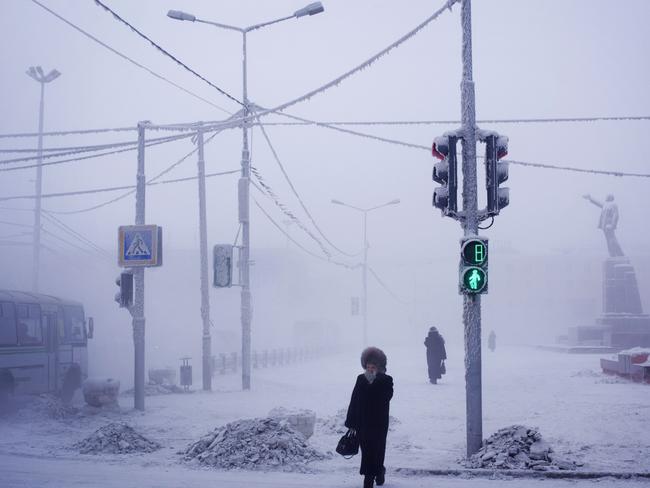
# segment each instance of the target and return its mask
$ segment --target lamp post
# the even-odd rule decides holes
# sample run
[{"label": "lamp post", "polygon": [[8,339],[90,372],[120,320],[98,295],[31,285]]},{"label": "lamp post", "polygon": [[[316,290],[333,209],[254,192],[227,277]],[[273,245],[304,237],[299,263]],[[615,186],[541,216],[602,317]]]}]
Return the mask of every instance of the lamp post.
[{"label": "lamp post", "polygon": [[242,28],[221,23],[204,20],[186,12],[171,10],[167,13],[168,17],[177,20],[203,23],[224,29],[242,33],[242,48],[243,114],[245,118],[242,125],[242,142],[241,175],[238,188],[239,221],[242,227],[242,244],[240,256],[241,278],[241,315],[242,337],[242,388],[246,390],[250,389],[251,357],[251,323],[252,319],[250,281],[250,224],[249,213],[250,163],[247,118],[250,114],[250,105],[248,96],[247,77],[247,34],[252,31],[290,19],[314,15],[323,12],[324,8],[321,2],[314,2],[296,11],[291,15]]},{"label": "lamp post", "polygon": [[44,105],[45,85],[59,77],[61,73],[55,69],[51,71],[46,75],[40,66],[30,67],[25,73],[40,84],[40,97],[39,118],[37,163],[36,188],[36,195],[34,215],[33,240],[33,256],[32,291],[37,292],[39,287],[41,224],[42,167],[43,128],[44,114]]},{"label": "lamp post", "polygon": [[339,200],[332,199],[330,203],[347,207],[357,211],[363,213],[363,229],[364,251],[364,257],[362,271],[362,285],[363,291],[362,296],[362,300],[363,336],[363,345],[365,348],[368,344],[367,329],[367,290],[368,250],[369,246],[367,236],[367,217],[369,212],[391,205],[395,205],[400,203],[400,199],[395,199],[380,205],[368,208],[362,208],[347,204]]}]

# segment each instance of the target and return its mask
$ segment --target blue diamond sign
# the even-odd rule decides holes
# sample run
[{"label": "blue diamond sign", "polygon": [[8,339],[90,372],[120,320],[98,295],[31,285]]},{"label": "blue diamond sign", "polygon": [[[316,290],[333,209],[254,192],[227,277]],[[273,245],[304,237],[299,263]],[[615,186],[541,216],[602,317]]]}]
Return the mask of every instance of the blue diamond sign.
[{"label": "blue diamond sign", "polygon": [[137,225],[135,226],[120,226],[118,230],[118,265],[121,267],[153,267],[162,265],[162,228],[155,225]]}]

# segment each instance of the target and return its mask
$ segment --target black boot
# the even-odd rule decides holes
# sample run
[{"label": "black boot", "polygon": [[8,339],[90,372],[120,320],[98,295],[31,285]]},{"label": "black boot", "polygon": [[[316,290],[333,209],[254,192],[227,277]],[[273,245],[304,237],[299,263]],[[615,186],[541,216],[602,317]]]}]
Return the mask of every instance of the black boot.
[{"label": "black boot", "polygon": [[364,478],[364,483],[363,488],[373,488],[374,482],[374,476],[370,475],[365,475]]},{"label": "black boot", "polygon": [[377,475],[375,479],[377,486],[382,486],[385,482],[385,468],[382,468],[382,470],[381,474]]}]

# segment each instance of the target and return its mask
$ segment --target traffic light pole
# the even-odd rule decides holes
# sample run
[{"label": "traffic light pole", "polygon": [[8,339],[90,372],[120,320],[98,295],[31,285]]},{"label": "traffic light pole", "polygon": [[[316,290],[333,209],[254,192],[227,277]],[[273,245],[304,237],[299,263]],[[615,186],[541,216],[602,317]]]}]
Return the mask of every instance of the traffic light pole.
[{"label": "traffic light pole", "polygon": [[[144,304],[144,291],[145,287],[143,267],[137,267],[133,270],[134,278],[134,303],[130,310],[132,316],[134,347],[134,409],[144,411],[145,355],[145,327]],[[146,187],[145,174],[145,131],[147,122],[138,122],[138,129],[137,181],[136,186],[136,208],[135,225],[145,225],[145,191]]]},{"label": "traffic light pole", "polygon": [[[463,183],[462,199],[465,218],[461,221],[465,237],[478,236],[478,223],[476,135],[475,95],[472,74],[472,42],[471,19],[471,0],[462,0],[461,7],[462,43],[462,58],[463,66],[461,86],[462,137],[462,160]],[[482,442],[482,394],[481,361],[481,294],[464,294],[463,313],[465,353],[466,407],[466,426],[467,456],[469,457],[480,449]]]},{"label": "traffic light pole", "polygon": [[368,333],[367,300],[368,300],[367,285],[368,257],[368,253],[367,224],[367,219],[368,211],[366,210],[363,214],[363,225],[364,247],[364,256],[362,282],[363,290],[362,302],[363,338],[363,346],[364,348],[368,346]]}]

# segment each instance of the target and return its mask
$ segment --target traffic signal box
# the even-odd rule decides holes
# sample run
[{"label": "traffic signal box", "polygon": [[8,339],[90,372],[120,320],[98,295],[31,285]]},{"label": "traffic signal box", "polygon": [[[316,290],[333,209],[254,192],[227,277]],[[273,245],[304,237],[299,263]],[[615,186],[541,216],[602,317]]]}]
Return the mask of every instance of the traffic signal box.
[{"label": "traffic signal box", "polygon": [[133,278],[133,274],[129,272],[123,272],[116,278],[115,283],[121,290],[115,294],[115,300],[121,308],[130,308],[133,304],[134,291]]},{"label": "traffic signal box", "polygon": [[459,269],[459,294],[483,294],[488,292],[488,239],[483,237],[471,237],[461,239],[461,257]]},{"label": "traffic signal box", "polygon": [[444,215],[454,215],[457,210],[457,151],[456,147],[458,139],[455,135],[446,134],[435,139],[432,148],[432,155],[441,161],[434,164],[432,179],[436,182],[442,185],[434,190],[433,199],[433,206],[441,210]]}]

